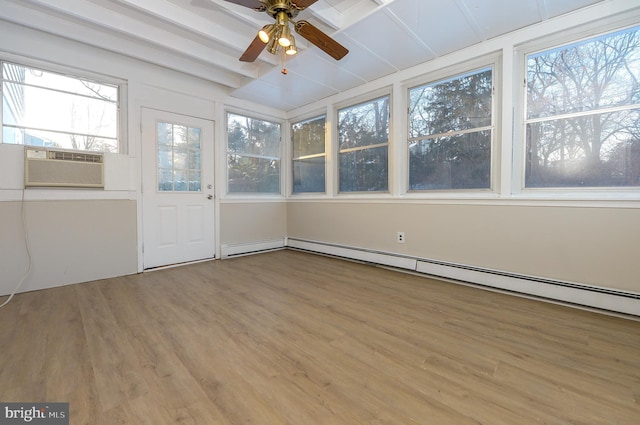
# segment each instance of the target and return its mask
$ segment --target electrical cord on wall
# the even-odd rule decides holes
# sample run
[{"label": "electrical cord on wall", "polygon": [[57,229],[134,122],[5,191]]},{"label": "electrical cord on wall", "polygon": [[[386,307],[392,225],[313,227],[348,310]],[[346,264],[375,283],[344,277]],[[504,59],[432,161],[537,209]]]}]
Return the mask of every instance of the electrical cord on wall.
[{"label": "electrical cord on wall", "polygon": [[26,272],[25,272],[15,288],[8,298],[0,305],[0,309],[1,308],[8,304],[17,292],[31,272],[32,268],[32,258],[30,249],[28,236],[25,215],[25,190],[23,187],[22,191],[21,204],[21,220],[24,239],[28,260],[28,267]]}]

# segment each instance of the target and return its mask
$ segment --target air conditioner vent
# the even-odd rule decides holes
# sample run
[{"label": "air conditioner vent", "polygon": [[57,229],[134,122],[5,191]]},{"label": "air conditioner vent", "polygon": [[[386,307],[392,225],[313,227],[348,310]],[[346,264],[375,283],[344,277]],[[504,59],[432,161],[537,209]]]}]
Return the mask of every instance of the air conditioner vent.
[{"label": "air conditioner vent", "polygon": [[78,152],[63,151],[59,151],[49,150],[48,153],[49,159],[58,160],[66,160],[71,161],[86,162],[99,163],[103,162],[103,154],[86,153]]},{"label": "air conditioner vent", "polygon": [[104,155],[100,153],[93,153],[37,148],[25,148],[25,187],[73,187],[104,188]]}]

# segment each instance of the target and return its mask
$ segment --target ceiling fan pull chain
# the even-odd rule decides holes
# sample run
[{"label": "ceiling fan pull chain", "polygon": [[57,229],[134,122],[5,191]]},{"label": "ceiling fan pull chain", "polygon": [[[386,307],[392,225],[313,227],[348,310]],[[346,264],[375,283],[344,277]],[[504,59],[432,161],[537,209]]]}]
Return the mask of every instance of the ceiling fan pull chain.
[{"label": "ceiling fan pull chain", "polygon": [[282,68],[281,72],[284,76],[285,75],[289,72],[288,71],[286,68],[286,53],[284,49],[280,49],[281,51],[282,64]]}]

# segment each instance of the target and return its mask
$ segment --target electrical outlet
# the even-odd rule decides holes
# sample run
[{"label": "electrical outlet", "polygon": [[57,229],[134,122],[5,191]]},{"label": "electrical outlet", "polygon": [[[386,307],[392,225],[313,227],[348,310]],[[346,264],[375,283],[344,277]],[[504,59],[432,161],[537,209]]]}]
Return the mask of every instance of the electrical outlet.
[{"label": "electrical outlet", "polygon": [[397,243],[404,243],[405,241],[405,233],[403,232],[397,232]]}]

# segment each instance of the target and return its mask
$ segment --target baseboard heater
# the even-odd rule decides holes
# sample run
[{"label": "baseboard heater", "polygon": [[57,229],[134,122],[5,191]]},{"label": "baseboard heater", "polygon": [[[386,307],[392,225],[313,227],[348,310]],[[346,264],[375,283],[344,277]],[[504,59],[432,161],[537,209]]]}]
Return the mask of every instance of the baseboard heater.
[{"label": "baseboard heater", "polygon": [[252,254],[279,249],[283,249],[285,246],[285,238],[280,239],[263,241],[257,241],[245,243],[227,244],[223,244],[220,251],[222,259]]},{"label": "baseboard heater", "polygon": [[432,276],[493,288],[542,299],[606,311],[631,315],[640,317],[640,293],[629,292],[606,288],[553,280],[443,262],[391,253],[294,238],[287,238],[286,243],[287,247],[397,268]]}]

